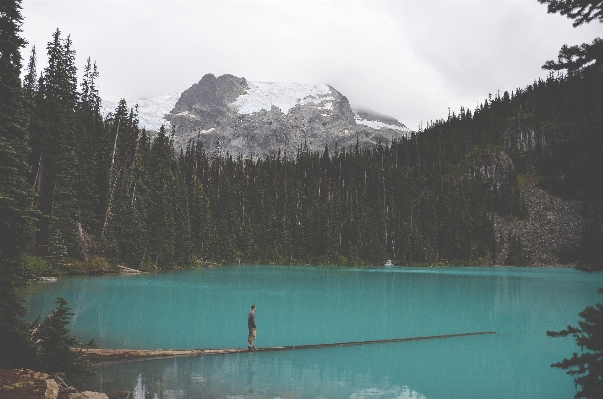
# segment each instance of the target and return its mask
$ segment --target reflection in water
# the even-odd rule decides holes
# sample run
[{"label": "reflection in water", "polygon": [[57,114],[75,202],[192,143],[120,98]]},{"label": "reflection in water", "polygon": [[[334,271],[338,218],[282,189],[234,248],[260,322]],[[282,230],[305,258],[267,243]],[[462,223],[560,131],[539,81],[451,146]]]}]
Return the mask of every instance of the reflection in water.
[{"label": "reflection in water", "polygon": [[[143,383],[142,378],[142,374],[139,374],[139,375],[133,390],[133,399],[145,399],[146,397],[147,391],[146,387]],[[154,394],[153,397],[156,398],[158,397],[157,394]]]},{"label": "reflection in water", "polygon": [[253,381],[255,373],[255,369],[256,367],[255,362],[253,358],[253,353],[249,353],[248,356],[249,356],[248,365],[247,382],[249,389],[249,394],[253,393]]},{"label": "reflection in water", "polygon": [[363,390],[358,392],[355,392],[350,395],[350,399],[357,399],[380,398],[410,399],[426,399],[426,397],[414,391],[409,387],[405,387],[393,386],[386,390],[387,391],[382,391],[376,388],[372,388]]},{"label": "reflection in water", "polygon": [[[213,398],[352,398],[356,399],[371,398],[428,399],[407,385],[390,384],[396,374],[404,376],[404,370],[382,351],[379,361],[371,361],[365,357],[367,352],[360,348],[339,348],[326,355],[331,359],[326,361],[320,350],[293,351],[289,353],[250,353],[141,361],[107,364],[98,367],[98,375],[85,382],[87,389],[105,390],[110,398],[147,399]],[[355,365],[351,370],[349,364]]]}]

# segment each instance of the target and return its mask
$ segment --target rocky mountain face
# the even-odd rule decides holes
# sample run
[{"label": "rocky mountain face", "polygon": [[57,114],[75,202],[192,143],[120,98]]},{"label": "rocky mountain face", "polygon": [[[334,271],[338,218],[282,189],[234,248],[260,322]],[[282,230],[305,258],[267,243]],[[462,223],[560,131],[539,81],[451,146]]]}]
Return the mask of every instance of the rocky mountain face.
[{"label": "rocky mountain face", "polygon": [[[322,84],[279,83],[253,82],[231,75],[216,76],[207,73],[201,80],[183,92],[138,102],[141,125],[152,131],[157,131],[162,124],[169,130],[175,129],[174,142],[176,150],[184,148],[192,141],[200,141],[208,153],[258,158],[280,153],[293,158],[300,148],[322,152],[327,145],[330,151],[355,146],[357,141],[362,148],[372,147],[379,142],[387,144],[411,133],[409,129],[394,118],[366,110],[353,111],[347,98],[330,86]],[[105,111],[110,111],[113,103],[105,102]]]},{"label": "rocky mountain face", "polygon": [[521,238],[522,250],[529,263],[536,266],[575,266],[561,263],[559,257],[559,252],[565,248],[570,248],[579,245],[584,225],[584,220],[580,211],[582,202],[575,200],[566,200],[552,195],[536,185],[535,179],[529,179],[520,186],[521,196],[525,204],[527,216],[523,219],[511,217],[503,217],[497,214],[494,215],[495,231],[498,246],[500,250],[495,263],[503,265],[509,252],[510,238],[513,234]]},{"label": "rocky mountain face", "polygon": [[[518,128],[505,131],[503,135],[505,144],[504,149],[496,152],[490,158],[471,167],[466,177],[470,179],[480,178],[488,183],[490,189],[499,194],[509,190],[519,190],[519,196],[524,208],[525,215],[521,216],[512,213],[508,215],[493,214],[495,235],[498,249],[495,264],[504,264],[509,253],[512,236],[520,238],[523,254],[529,264],[540,266],[575,266],[562,263],[558,255],[565,249],[579,246],[585,222],[581,212],[582,201],[563,199],[551,194],[537,185],[536,166],[546,164],[552,156],[548,143],[549,136],[558,133],[555,126],[546,130],[533,128],[529,126],[521,126]],[[523,174],[518,185],[513,184],[517,173]]]}]

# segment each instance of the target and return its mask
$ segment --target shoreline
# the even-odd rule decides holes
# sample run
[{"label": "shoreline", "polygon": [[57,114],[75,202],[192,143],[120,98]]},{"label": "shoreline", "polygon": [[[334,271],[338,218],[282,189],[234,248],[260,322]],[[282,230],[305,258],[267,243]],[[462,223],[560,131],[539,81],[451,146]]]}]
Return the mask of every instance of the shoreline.
[{"label": "shoreline", "polygon": [[99,273],[95,272],[82,274],[74,273],[70,273],[48,276],[37,276],[28,280],[31,282],[56,282],[59,277],[72,276],[83,276],[94,277],[112,275],[122,275],[127,276],[152,273],[211,268],[238,266],[255,266],[259,265],[291,267],[320,267],[359,268],[386,268],[390,267],[403,268],[442,268],[446,267],[455,268],[541,268],[568,269],[575,269],[579,270],[575,264],[530,265],[494,265],[472,264],[447,264],[443,263],[425,264],[395,265],[390,266],[378,265],[351,265],[329,264],[286,264],[264,263],[232,263],[216,265],[186,268],[158,269],[150,271],[145,271],[134,269],[129,269],[137,271],[129,271],[125,272],[121,271]]}]

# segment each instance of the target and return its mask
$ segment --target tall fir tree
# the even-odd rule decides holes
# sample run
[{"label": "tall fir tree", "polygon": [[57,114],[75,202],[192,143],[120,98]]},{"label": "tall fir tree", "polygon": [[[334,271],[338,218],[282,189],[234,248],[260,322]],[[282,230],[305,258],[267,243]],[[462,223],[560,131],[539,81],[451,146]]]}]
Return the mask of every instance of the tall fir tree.
[{"label": "tall fir tree", "polygon": [[153,195],[148,217],[150,259],[157,266],[161,268],[175,266],[174,259],[176,227],[174,216],[174,208],[175,200],[174,195],[176,178],[173,168],[173,147],[164,127],[162,126],[151,147],[151,157],[153,161],[150,166],[150,189]]},{"label": "tall fir tree", "polygon": [[21,0],[0,2],[0,338],[0,367],[21,367],[33,356],[35,345],[29,340],[27,325],[21,318],[26,312],[16,289],[24,285],[28,276],[23,267],[23,257],[28,251],[33,231],[33,222],[35,215],[32,208],[33,192],[27,182],[28,169],[27,162],[29,154],[26,111],[25,110],[20,78],[21,64],[20,50],[27,43],[21,36]]},{"label": "tall fir tree", "polygon": [[[575,398],[596,399],[603,397],[603,304],[597,302],[595,305],[586,307],[579,315],[581,319],[578,323],[578,327],[568,325],[566,330],[558,331],[546,331],[547,336],[555,338],[572,336],[581,350],[581,354],[575,353],[570,357],[551,365],[551,367],[565,370],[567,374],[573,376],[577,391]],[[603,288],[599,288],[598,292],[603,295]]]},{"label": "tall fir tree", "polygon": [[[563,45],[559,52],[557,62],[550,60],[545,63],[541,68],[549,70],[567,70],[570,74],[594,63],[594,68],[600,68],[603,64],[603,40],[600,38],[595,38],[591,44],[586,43],[572,46]],[[548,13],[559,13],[573,20],[573,26],[577,27],[583,24],[596,20],[603,23],[603,2],[599,0],[538,0],[539,3],[546,4]]]},{"label": "tall fir tree", "polygon": [[36,332],[34,336],[35,340],[40,342],[40,348],[38,364],[39,369],[49,373],[55,373],[59,372],[64,373],[70,382],[74,378],[90,376],[95,374],[90,362],[82,356],[81,352],[71,349],[81,345],[78,338],[69,334],[68,326],[70,322],[70,316],[74,315],[69,307],[67,306],[68,302],[64,298],[60,297],[55,300],[57,306],[45,319]]},{"label": "tall fir tree", "polygon": [[61,33],[57,28],[53,35],[52,41],[47,44],[48,64],[40,77],[36,99],[36,120],[31,129],[31,139],[33,154],[32,161],[35,172],[38,195],[38,209],[45,215],[38,227],[40,231],[38,242],[46,245],[55,228],[61,230],[62,245],[65,245],[72,256],[76,254],[77,240],[77,211],[78,154],[75,146],[78,138],[76,134],[77,125],[75,112],[78,98],[75,59],[75,52],[70,36],[62,40]]}]

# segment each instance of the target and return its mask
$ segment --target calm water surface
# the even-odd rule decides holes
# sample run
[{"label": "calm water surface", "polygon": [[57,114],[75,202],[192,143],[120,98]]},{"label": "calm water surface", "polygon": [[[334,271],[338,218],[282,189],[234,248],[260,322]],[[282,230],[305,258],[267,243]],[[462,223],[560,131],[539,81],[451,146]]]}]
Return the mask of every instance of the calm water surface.
[{"label": "calm water surface", "polygon": [[577,324],[579,311],[603,299],[595,291],[603,285],[602,274],[588,274],[569,269],[537,268],[341,268],[258,266],[236,266],[128,276],[82,277],[61,278],[59,282],[30,286],[25,295],[30,307],[30,319],[49,313],[57,296],[64,296],[73,308],[71,332],[84,340],[95,338],[101,348],[170,349],[246,347],[247,315],[251,303],[257,304],[258,347],[370,340],[490,331],[497,334],[349,347],[125,362],[98,366],[99,375],[87,381],[85,389],[102,390],[112,396],[143,398],[558,398],[572,398],[576,391],[571,378],[562,371],[548,367],[577,350],[572,339],[548,339],[544,331],[562,329],[569,324]]}]

